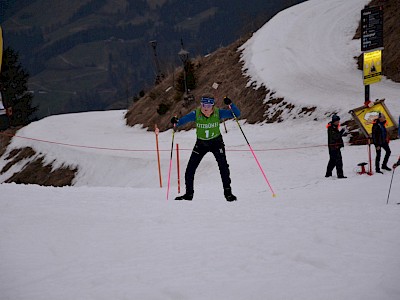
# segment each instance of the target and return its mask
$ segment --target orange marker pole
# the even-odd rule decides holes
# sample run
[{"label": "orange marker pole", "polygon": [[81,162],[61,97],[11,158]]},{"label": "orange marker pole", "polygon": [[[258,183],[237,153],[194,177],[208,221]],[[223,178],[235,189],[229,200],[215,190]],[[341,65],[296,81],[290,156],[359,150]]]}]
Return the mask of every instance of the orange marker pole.
[{"label": "orange marker pole", "polygon": [[156,143],[157,156],[158,162],[158,170],[159,176],[160,188],[162,188],[162,178],[161,174],[160,157],[159,147],[158,138],[159,130],[156,124],[155,123],[155,127]]},{"label": "orange marker pole", "polygon": [[177,160],[177,172],[178,188],[178,195],[180,192],[180,167],[179,150],[179,144],[176,144]]},{"label": "orange marker pole", "polygon": [[177,124],[175,124],[173,129],[172,130],[172,139],[171,143],[170,160],[168,172],[168,176],[167,193],[167,202],[169,197],[170,182],[172,166],[173,151],[174,143],[175,125]]}]

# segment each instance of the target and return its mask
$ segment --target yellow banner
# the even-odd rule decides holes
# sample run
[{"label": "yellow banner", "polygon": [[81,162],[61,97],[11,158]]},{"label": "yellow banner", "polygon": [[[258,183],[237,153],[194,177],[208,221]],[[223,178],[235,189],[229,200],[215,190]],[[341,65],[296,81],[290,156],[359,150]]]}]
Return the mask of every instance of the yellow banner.
[{"label": "yellow banner", "polygon": [[3,43],[2,30],[0,25],[0,73],[1,71],[2,60],[3,50]]},{"label": "yellow banner", "polygon": [[384,115],[387,121],[386,127],[389,128],[393,126],[395,126],[394,125],[388,113],[382,103],[378,103],[373,106],[372,107],[363,109],[359,114],[358,112],[356,116],[368,134],[372,134],[372,127],[374,120],[378,118],[378,114],[381,113]]},{"label": "yellow banner", "polygon": [[381,54],[381,50],[375,50],[377,51],[368,52],[364,53],[363,57],[363,77],[364,85],[368,85],[379,82],[381,81],[382,69]]}]

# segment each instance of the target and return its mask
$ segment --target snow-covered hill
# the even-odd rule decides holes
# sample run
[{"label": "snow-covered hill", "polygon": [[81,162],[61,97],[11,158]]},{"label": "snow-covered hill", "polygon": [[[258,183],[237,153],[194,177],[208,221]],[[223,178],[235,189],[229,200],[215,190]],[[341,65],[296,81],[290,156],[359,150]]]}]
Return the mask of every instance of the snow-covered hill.
[{"label": "snow-covered hill", "polygon": [[[362,81],[362,72],[357,69],[357,62],[355,58],[361,54],[360,40],[352,40],[360,20],[360,12],[369,1],[355,0],[338,0],[332,1],[310,0],[300,5],[294,6],[281,12],[258,31],[254,35],[243,47],[245,67],[253,80],[268,87],[277,92],[275,97],[283,97],[289,102],[303,106],[316,106],[321,114],[316,116],[321,117],[322,113],[328,111],[336,111],[349,119],[348,110],[361,106],[364,102],[364,87]],[[399,96],[400,88],[398,84],[384,78],[381,83],[371,85],[371,100],[385,98],[389,108],[397,115],[400,111],[400,105]]]},{"label": "snow-covered hill", "polygon": [[[224,200],[217,165],[211,155],[206,156],[196,173],[195,196],[191,203],[171,200],[177,193],[175,152],[169,201],[165,198],[172,132],[160,133],[161,163],[164,187],[159,187],[154,134],[138,127],[124,127],[124,111],[112,111],[53,116],[31,124],[18,132],[19,138],[14,138],[8,150],[28,146],[45,155],[48,164],[55,160],[55,167],[65,163],[79,168],[73,187],[57,188],[10,184],[0,184],[0,299],[282,299],[400,299],[398,280],[400,265],[400,205],[400,175],[395,172],[388,206],[386,203],[392,172],[370,176],[356,174],[357,163],[368,160],[367,146],[346,146],[343,151],[345,180],[324,177],[328,156],[325,124],[330,120],[293,119],[277,124],[241,125],[278,197],[273,197],[235,121],[227,121],[228,134],[223,134],[231,170],[233,192],[239,197],[237,202],[229,203]],[[292,102],[339,110],[344,118],[348,110],[363,103],[361,75],[352,59],[357,53],[357,42],[351,39],[365,0],[321,0],[306,2],[281,13],[267,24],[245,45],[244,55],[247,71],[259,84],[263,83]],[[372,98],[386,98],[386,104],[394,115],[399,115],[400,109],[395,97],[400,85],[385,80],[371,87]],[[195,140],[195,132],[175,133],[175,143],[179,143],[182,175]],[[400,141],[391,142],[392,154],[390,164],[394,163],[400,153]],[[0,177],[1,181],[24,166],[22,161]],[[7,163],[2,159],[0,169]]]}]

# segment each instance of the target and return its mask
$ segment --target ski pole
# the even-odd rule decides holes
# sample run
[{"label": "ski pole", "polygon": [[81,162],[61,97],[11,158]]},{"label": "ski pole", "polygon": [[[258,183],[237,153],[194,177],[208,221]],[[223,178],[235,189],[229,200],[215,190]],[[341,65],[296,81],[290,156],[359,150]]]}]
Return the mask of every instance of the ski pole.
[{"label": "ski pole", "polygon": [[170,185],[170,181],[172,165],[173,150],[174,144],[174,138],[175,128],[173,128],[172,131],[172,141],[171,145],[170,160],[168,175],[168,179],[167,192],[167,201],[168,201]]},{"label": "ski pole", "polygon": [[243,131],[241,126],[236,116],[231,107],[231,105],[228,106],[232,113],[237,124],[245,139],[254,158],[263,175],[263,176],[269,187],[272,193],[272,197],[276,197],[276,195],[271,185],[268,180],[266,175],[261,165],[256,156],[254,151],[251,146],[246,136]]},{"label": "ski pole", "polygon": [[[217,90],[219,86],[221,83],[222,82],[216,83],[218,82],[214,82],[212,86],[212,87],[215,91],[214,93],[214,97],[217,101],[219,99],[218,94],[218,90]],[[226,119],[222,120],[224,126],[225,132],[226,133],[228,133],[225,120]]]},{"label": "ski pole", "polygon": [[393,170],[391,179],[390,184],[388,195],[387,199],[387,203],[388,205],[390,194],[391,188],[394,174],[395,170],[395,167]]}]

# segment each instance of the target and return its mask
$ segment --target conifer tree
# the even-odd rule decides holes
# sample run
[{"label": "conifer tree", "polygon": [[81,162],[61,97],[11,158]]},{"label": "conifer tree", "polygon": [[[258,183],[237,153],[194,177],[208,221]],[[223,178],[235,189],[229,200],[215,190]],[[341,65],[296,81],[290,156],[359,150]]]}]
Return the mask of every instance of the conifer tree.
[{"label": "conifer tree", "polygon": [[9,109],[12,113],[10,117],[11,125],[16,126],[24,125],[28,124],[32,115],[37,109],[37,107],[33,107],[32,104],[33,95],[28,92],[27,83],[30,75],[24,70],[19,61],[19,54],[8,46],[3,52],[1,72],[0,75],[0,82],[3,101],[5,107]]}]

